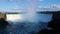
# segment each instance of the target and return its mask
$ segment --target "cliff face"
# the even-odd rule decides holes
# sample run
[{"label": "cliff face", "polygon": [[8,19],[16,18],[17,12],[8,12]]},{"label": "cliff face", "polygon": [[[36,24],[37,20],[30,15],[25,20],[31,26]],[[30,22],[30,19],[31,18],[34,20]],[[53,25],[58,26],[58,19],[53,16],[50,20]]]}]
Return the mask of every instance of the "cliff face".
[{"label": "cliff face", "polygon": [[53,19],[60,20],[60,11],[58,12],[54,12],[53,15]]},{"label": "cliff face", "polygon": [[59,27],[60,25],[60,12],[54,12],[53,15],[52,20],[53,21],[49,22],[48,27],[52,27],[54,29],[60,29]]},{"label": "cliff face", "polygon": [[0,20],[2,18],[6,20],[7,16],[6,18],[6,14],[0,13]]},{"label": "cliff face", "polygon": [[53,14],[51,22],[49,22],[48,26],[54,28],[58,28],[60,25],[59,26],[60,22],[60,11],[44,11],[46,12],[41,12],[39,13],[49,14]]},{"label": "cliff face", "polygon": [[46,29],[44,29],[38,32],[40,33],[37,34],[56,34],[60,33],[60,11],[56,11],[58,12],[41,12],[47,14],[48,13],[49,14],[53,14],[52,19],[48,24],[48,29],[49,27],[53,29],[50,30]]}]

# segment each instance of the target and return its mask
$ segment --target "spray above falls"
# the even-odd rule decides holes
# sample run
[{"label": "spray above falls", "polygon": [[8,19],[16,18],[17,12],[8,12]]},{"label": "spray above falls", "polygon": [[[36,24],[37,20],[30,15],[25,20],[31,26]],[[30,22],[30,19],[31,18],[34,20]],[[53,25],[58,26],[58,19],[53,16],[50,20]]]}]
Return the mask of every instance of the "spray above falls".
[{"label": "spray above falls", "polygon": [[32,22],[35,21],[36,18],[35,17],[37,5],[37,1],[39,0],[30,0],[30,3],[28,4],[27,11],[26,18],[27,20]]}]

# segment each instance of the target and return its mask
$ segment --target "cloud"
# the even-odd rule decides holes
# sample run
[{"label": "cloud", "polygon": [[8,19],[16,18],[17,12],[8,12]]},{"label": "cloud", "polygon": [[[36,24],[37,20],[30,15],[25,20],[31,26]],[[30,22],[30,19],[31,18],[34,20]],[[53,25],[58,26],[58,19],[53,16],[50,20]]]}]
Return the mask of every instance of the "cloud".
[{"label": "cloud", "polygon": [[50,4],[52,5],[44,6],[40,6],[38,7],[38,11],[60,11],[60,5],[54,4]]},{"label": "cloud", "polygon": [[56,8],[60,10],[60,5],[54,4],[52,4],[51,7]]},{"label": "cloud", "polygon": [[21,0],[6,0],[9,2],[19,2]]}]

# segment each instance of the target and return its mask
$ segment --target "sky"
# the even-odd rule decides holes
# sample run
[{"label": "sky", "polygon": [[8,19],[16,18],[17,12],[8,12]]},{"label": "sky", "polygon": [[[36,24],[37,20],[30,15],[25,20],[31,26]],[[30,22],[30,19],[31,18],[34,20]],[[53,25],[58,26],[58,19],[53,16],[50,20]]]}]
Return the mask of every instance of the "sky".
[{"label": "sky", "polygon": [[56,4],[60,5],[60,0],[42,0],[44,1],[40,1],[38,4],[42,6],[51,5],[52,4]]},{"label": "sky", "polygon": [[[21,9],[21,13],[22,11],[24,12],[27,11],[27,13],[22,16],[25,16],[23,18],[25,18],[26,20],[28,20],[28,21],[37,21],[38,19],[37,19],[38,16],[37,17],[35,16],[36,15],[36,12],[35,11],[36,11],[36,9],[39,9],[38,11],[40,11],[41,9],[45,11],[45,10],[60,10],[60,2],[59,2],[60,0],[0,0],[0,11],[4,12],[3,11],[8,11],[9,12],[10,11],[10,12],[14,12],[15,11],[15,12],[20,12]],[[46,21],[50,18],[49,16],[46,17],[47,18]],[[44,18],[44,16],[42,16],[42,20],[45,21],[43,18]],[[47,17],[49,17],[48,19]],[[38,17],[41,18],[41,17]],[[14,19],[11,19],[14,20]],[[19,16],[18,17],[19,18]],[[13,17],[13,18],[15,18]],[[10,16],[9,17],[10,17]],[[21,17],[21,16],[20,16]]]},{"label": "sky", "polygon": [[[32,6],[33,4],[36,5],[37,8],[36,9],[38,9],[38,8],[51,8],[51,7],[56,6],[56,8],[60,9],[60,0],[0,0],[0,10],[7,10],[7,9],[20,9],[20,10],[25,9],[29,7],[30,3],[32,3]],[[34,2],[35,1],[35,2]],[[34,2],[34,3],[33,3]],[[35,3],[35,4],[34,3]]]}]

